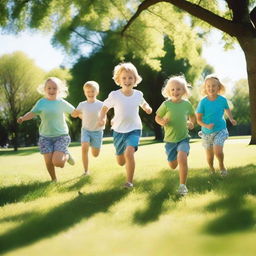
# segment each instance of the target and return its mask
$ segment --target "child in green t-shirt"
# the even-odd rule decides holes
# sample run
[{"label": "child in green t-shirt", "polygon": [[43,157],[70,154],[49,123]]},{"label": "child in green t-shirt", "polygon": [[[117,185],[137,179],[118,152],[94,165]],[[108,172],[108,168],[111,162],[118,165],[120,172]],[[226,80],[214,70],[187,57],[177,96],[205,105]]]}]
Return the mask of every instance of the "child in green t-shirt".
[{"label": "child in green t-shirt", "polygon": [[163,96],[167,98],[167,100],[163,102],[156,112],[155,121],[160,125],[164,127],[164,137],[166,153],[168,158],[169,166],[174,170],[179,164],[179,176],[180,184],[177,192],[181,195],[186,195],[188,191],[186,184],[188,168],[187,161],[187,157],[189,153],[189,138],[188,129],[193,129],[196,120],[194,110],[190,102],[186,99],[188,95],[188,84],[183,76],[175,76],[168,79],[162,91]]}]

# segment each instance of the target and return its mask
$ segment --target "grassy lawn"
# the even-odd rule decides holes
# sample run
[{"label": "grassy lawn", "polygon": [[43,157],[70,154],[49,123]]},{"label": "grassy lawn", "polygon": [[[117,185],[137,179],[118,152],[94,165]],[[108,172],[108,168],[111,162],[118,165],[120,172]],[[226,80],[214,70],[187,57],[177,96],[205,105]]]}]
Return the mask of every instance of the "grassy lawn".
[{"label": "grassy lawn", "polygon": [[38,255],[52,255],[121,256],[168,256],[247,255],[256,255],[256,146],[248,146],[248,139],[238,138],[228,140],[225,146],[225,161],[231,175],[223,178],[218,175],[210,176],[208,172],[203,149],[199,140],[192,140],[189,161],[189,173],[187,185],[190,193],[184,198],[177,197],[176,192],[178,184],[178,172],[169,170],[167,165],[163,143],[156,143],[149,139],[143,139],[136,156],[135,188],[131,191],[124,190],[121,186],[125,180],[124,168],[116,165],[113,146],[108,139],[102,149],[101,155],[97,158],[91,159],[91,177],[82,177],[81,149],[78,144],[71,145],[70,150],[77,162],[75,166],[67,166],[63,169],[57,169],[58,183],[51,184],[42,157],[34,147],[22,149],[15,153],[8,150],[0,150],[0,255]]}]

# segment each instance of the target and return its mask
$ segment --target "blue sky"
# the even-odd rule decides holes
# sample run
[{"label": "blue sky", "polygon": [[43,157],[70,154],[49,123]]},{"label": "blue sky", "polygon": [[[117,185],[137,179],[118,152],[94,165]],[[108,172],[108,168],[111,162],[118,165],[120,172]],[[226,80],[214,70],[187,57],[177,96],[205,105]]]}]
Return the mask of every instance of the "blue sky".
[{"label": "blue sky", "polygon": [[[60,49],[53,48],[51,44],[51,35],[40,33],[26,33],[24,32],[17,36],[0,34],[0,55],[20,50],[26,53],[29,57],[33,59],[37,65],[47,71],[48,71],[62,64],[65,65],[68,60]],[[215,68],[215,73],[223,80],[227,81],[227,83],[231,84],[242,78],[246,78],[246,66],[243,52],[236,43],[235,48],[236,49],[225,51],[223,47],[224,42],[221,42],[221,33],[214,29],[209,37],[208,41],[203,48],[203,56],[207,61],[211,65]]]}]

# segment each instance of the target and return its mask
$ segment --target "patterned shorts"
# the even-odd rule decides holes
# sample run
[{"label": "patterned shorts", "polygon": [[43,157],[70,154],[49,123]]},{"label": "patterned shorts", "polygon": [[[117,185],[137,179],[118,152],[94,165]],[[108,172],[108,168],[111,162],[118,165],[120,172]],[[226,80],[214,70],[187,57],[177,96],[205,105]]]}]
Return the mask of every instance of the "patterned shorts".
[{"label": "patterned shorts", "polygon": [[64,135],[56,137],[48,137],[42,136],[40,135],[38,144],[41,154],[45,154],[57,151],[66,153],[67,155],[68,151],[68,145],[70,144],[71,140],[69,135]]},{"label": "patterned shorts", "polygon": [[202,140],[202,144],[205,149],[207,149],[214,146],[214,145],[218,145],[223,146],[226,139],[228,138],[229,134],[227,129],[226,128],[220,131],[209,134],[201,133]]}]

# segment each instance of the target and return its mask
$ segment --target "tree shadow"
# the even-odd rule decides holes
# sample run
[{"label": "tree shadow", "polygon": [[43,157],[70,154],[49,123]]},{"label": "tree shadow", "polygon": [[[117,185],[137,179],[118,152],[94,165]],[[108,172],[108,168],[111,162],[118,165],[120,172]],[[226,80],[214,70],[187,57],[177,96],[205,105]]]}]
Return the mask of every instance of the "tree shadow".
[{"label": "tree shadow", "polygon": [[41,239],[55,235],[71,227],[84,219],[88,219],[96,214],[100,212],[107,212],[110,207],[116,202],[117,202],[127,194],[127,190],[114,188],[109,190],[93,193],[83,195],[79,195],[71,200],[52,210],[45,214],[38,212],[31,214],[29,218],[25,219],[21,225],[7,232],[0,237],[0,253],[6,252],[18,248],[31,244]]},{"label": "tree shadow", "polygon": [[0,156],[11,156],[13,155],[18,156],[22,156],[29,155],[34,153],[38,153],[39,151],[38,147],[30,147],[28,148],[21,148],[17,150],[19,151],[15,151],[12,149],[0,150]]},{"label": "tree shadow", "polygon": [[141,181],[138,185],[141,186],[139,190],[147,195],[147,201],[146,206],[144,209],[136,211],[133,217],[133,221],[137,224],[142,225],[158,220],[160,215],[167,210],[164,205],[165,201],[169,201],[174,204],[171,206],[175,207],[175,203],[181,199],[181,198],[176,192],[178,181],[178,173],[175,171],[166,170],[160,173],[159,177],[152,180]]},{"label": "tree shadow", "polygon": [[214,234],[224,234],[234,232],[244,231],[249,229],[253,229],[256,220],[255,217],[255,208],[248,205],[247,200],[247,196],[251,195],[254,196],[256,195],[256,165],[248,165],[241,168],[236,168],[232,169],[231,174],[223,179],[223,183],[221,186],[217,186],[215,190],[221,195],[221,199],[217,201],[211,203],[207,206],[205,210],[209,212],[217,213],[219,217],[217,217],[206,225],[203,230],[207,233]]},{"label": "tree shadow", "polygon": [[7,204],[15,203],[20,202],[26,202],[35,200],[39,198],[44,197],[54,192],[66,192],[79,190],[81,188],[85,185],[91,183],[91,177],[78,177],[63,183],[53,183],[48,181],[46,182],[34,182],[32,183],[15,185],[3,187],[0,188],[0,206]]}]

